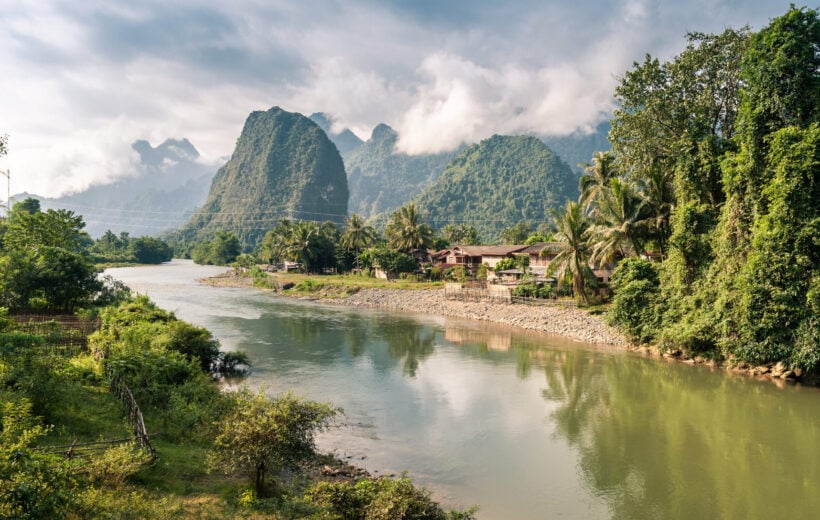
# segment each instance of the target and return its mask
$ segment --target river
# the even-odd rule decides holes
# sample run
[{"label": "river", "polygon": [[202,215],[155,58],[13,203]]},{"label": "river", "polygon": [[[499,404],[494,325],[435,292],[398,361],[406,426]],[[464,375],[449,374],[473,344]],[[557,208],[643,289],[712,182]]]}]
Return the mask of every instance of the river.
[{"label": "river", "polygon": [[407,473],[415,482],[430,489],[437,500],[450,507],[479,506],[479,519],[712,518],[759,518],[810,517],[820,512],[820,390],[788,384],[775,384],[704,367],[695,367],[478,322],[332,306],[246,289],[217,288],[198,284],[196,280],[225,270],[176,260],[160,266],[110,269],[106,271],[181,318],[211,330],[226,350],[245,350],[255,366],[246,384],[273,393],[290,390],[311,399],[330,402],[345,409],[345,425],[319,438],[320,448],[346,458],[377,475]]}]

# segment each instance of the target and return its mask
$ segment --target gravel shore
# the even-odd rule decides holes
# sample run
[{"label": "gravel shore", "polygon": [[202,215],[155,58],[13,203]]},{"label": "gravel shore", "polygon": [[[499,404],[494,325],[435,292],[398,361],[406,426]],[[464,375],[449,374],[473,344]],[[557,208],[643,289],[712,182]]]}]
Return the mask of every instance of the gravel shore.
[{"label": "gravel shore", "polygon": [[[346,298],[325,298],[321,302],[351,307],[375,308],[422,313],[430,315],[455,317],[510,325],[529,330],[562,336],[590,343],[623,346],[627,346],[628,342],[620,333],[605,323],[602,317],[590,315],[586,311],[571,307],[469,302],[445,299],[444,289],[420,290],[370,288],[361,290]],[[200,280],[200,282],[211,286],[253,288],[253,279],[229,273]]]},{"label": "gravel shore", "polygon": [[380,308],[470,319],[506,324],[530,330],[563,336],[591,343],[626,346],[627,342],[623,336],[597,316],[593,316],[582,310],[574,308],[555,306],[551,307],[458,301],[445,299],[444,290],[416,290],[364,289],[349,297],[342,299],[322,300],[326,302],[352,307]]}]

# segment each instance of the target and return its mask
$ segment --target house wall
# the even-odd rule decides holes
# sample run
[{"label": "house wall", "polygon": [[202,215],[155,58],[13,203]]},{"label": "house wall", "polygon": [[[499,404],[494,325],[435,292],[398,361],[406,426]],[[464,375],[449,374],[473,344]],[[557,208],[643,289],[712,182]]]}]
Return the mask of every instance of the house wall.
[{"label": "house wall", "polygon": [[507,257],[508,256],[502,256],[486,255],[482,257],[482,263],[486,263],[490,268],[494,268],[498,262]]}]

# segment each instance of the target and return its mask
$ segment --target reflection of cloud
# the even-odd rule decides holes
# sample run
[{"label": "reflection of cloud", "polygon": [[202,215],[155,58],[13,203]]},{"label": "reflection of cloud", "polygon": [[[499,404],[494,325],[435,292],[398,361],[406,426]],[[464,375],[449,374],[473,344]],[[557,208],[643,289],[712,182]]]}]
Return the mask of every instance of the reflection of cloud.
[{"label": "reflection of cloud", "polygon": [[573,4],[524,0],[508,3],[477,1],[376,3],[371,0],[309,3],[245,0],[223,5],[200,2],[64,2],[45,0],[6,4],[2,13],[0,59],[6,88],[0,102],[1,132],[11,134],[10,153],[0,166],[15,170],[15,191],[30,189],[50,195],[130,173],[127,158],[121,153],[136,137],[158,142],[168,137],[188,137],[208,160],[230,154],[247,113],[275,105],[309,114],[320,110],[336,115],[338,122],[365,137],[376,123],[387,122],[401,132],[400,148],[411,153],[442,150],[500,133],[566,134],[590,129],[610,111],[614,79],[647,51],[665,57],[682,49],[687,30],[714,31],[751,22],[758,27],[786,10],[788,2],[724,0],[656,0],[605,0]]}]

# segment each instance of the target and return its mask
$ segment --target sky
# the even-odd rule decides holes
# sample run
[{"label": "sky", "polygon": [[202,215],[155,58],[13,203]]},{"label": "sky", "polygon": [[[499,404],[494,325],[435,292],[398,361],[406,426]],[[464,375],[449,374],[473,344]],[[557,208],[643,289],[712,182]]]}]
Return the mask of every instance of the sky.
[{"label": "sky", "polygon": [[0,170],[11,170],[11,194],[25,192],[55,197],[136,173],[137,154],[129,146],[139,138],[157,145],[166,139],[187,137],[202,154],[201,161],[218,167],[230,155],[249,112],[277,107],[302,113],[325,112],[333,115],[338,128],[348,127],[366,140],[375,124],[385,122],[400,132],[399,150],[413,154],[447,150],[497,134],[563,135],[589,131],[611,115],[617,78],[648,53],[666,60],[684,49],[686,32],[716,32],[748,25],[756,31],[787,10],[791,0],[489,0],[235,0],[217,3],[194,0],[0,0],[0,134],[8,134],[8,156],[0,158]]}]

